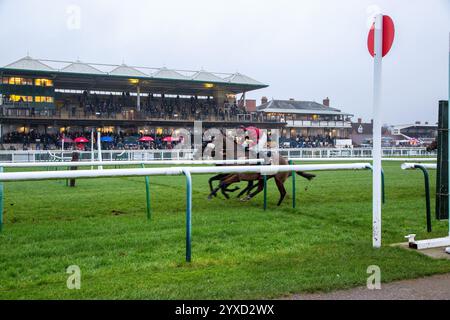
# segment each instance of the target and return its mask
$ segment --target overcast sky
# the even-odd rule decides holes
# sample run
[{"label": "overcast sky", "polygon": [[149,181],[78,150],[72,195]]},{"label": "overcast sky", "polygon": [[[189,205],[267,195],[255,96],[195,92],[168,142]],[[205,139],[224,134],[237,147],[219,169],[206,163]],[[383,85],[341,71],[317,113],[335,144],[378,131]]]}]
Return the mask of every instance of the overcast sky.
[{"label": "overcast sky", "polygon": [[[82,61],[160,67],[228,72],[241,72],[269,85],[269,88],[252,92],[248,96],[259,100],[263,96],[276,99],[314,100],[320,102],[328,95],[332,105],[366,120],[371,120],[372,78],[373,62],[368,53],[366,43],[370,15],[379,10],[393,18],[396,26],[396,38],[392,50],[383,63],[384,99],[383,122],[394,124],[410,123],[417,120],[437,122],[438,99],[448,99],[450,8],[450,0],[381,0],[377,1],[355,0],[240,0],[145,0],[76,0],[68,1],[40,0],[0,0],[1,40],[0,65],[5,65],[29,54],[34,58]],[[80,20],[76,19],[78,8],[80,9]]]}]

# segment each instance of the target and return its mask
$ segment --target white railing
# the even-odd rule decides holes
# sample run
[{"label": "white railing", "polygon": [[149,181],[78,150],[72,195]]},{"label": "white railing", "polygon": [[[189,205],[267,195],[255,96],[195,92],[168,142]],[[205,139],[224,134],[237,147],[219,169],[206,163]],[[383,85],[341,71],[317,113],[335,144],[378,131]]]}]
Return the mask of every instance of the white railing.
[{"label": "white railing", "polygon": [[[372,148],[309,148],[291,149],[287,149],[280,149],[280,154],[291,159],[299,158],[372,158]],[[435,157],[437,152],[427,152],[425,148],[382,148],[382,157]]]},{"label": "white railing", "polygon": [[[191,160],[196,150],[103,150],[101,158],[106,161],[142,161],[165,160]],[[372,158],[372,150],[368,148],[293,148],[291,149],[272,149],[271,152],[278,152],[283,156],[290,159],[298,159],[311,158],[315,159],[350,158]],[[50,151],[42,150],[14,151],[8,150],[0,151],[0,162],[40,162],[67,161],[71,160],[73,151],[67,150],[68,151],[54,150]],[[403,158],[408,157],[436,157],[436,153],[428,153],[425,148],[383,148],[383,157],[399,157]],[[93,154],[89,151],[80,152],[80,161],[90,161],[99,159],[97,149]]]},{"label": "white railing", "polygon": [[341,120],[333,121],[325,121],[319,120],[321,121],[303,120],[287,120],[287,126],[290,127],[310,127],[331,128],[351,128],[352,126],[351,121],[345,121]]}]

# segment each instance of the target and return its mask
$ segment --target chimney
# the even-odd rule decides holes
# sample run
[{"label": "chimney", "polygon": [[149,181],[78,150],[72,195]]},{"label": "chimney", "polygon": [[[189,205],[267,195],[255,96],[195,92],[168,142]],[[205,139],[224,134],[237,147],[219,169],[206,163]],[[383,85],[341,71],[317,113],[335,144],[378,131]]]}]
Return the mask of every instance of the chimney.
[{"label": "chimney", "polygon": [[261,99],[261,104],[264,104],[268,102],[268,98],[265,96],[264,95]]},{"label": "chimney", "polygon": [[372,118],[371,121],[372,126],[374,121]]},{"label": "chimney", "polygon": [[416,121],[415,123],[416,125],[420,125],[422,123],[420,121]]},{"label": "chimney", "polygon": [[327,96],[327,98],[323,100],[323,105],[327,106],[328,108],[330,105],[330,100]]},{"label": "chimney", "polygon": [[362,122],[362,118],[358,118],[358,123],[361,124]]},{"label": "chimney", "polygon": [[294,98],[290,98],[289,101],[295,101],[295,99]]}]

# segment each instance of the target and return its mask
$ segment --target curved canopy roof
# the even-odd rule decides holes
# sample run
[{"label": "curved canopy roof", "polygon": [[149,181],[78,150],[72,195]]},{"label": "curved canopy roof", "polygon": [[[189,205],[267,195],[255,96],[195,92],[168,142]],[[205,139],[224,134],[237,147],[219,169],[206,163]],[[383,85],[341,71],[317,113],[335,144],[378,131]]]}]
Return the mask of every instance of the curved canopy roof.
[{"label": "curved canopy roof", "polygon": [[35,72],[43,73],[47,72],[55,75],[62,74],[77,74],[81,76],[85,76],[90,75],[94,76],[115,77],[133,78],[145,80],[163,80],[204,82],[206,83],[242,86],[244,91],[253,90],[266,87],[268,86],[247,76],[239,73],[224,73],[210,72],[203,70],[198,71],[188,70],[179,70],[164,68],[157,68],[122,65],[115,65],[94,63],[90,63],[53,60],[39,59],[34,59],[28,56],[17,61],[0,68],[1,72],[12,70],[22,71],[30,73]]}]

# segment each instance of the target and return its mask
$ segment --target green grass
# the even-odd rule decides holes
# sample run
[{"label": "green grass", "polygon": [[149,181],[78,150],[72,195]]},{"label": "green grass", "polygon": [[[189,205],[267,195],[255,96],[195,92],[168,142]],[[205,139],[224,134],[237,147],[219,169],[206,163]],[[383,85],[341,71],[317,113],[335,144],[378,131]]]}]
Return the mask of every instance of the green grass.
[{"label": "green grass", "polygon": [[[421,171],[400,171],[400,163],[390,162],[384,164],[386,175],[386,203],[383,208],[383,247],[378,250],[372,249],[371,228],[371,171],[319,172],[316,180],[308,182],[297,176],[297,210],[291,207],[290,180],[285,184],[290,193],[281,207],[276,207],[278,193],[273,181],[269,182],[269,211],[262,211],[262,195],[245,204],[234,199],[226,201],[221,196],[208,202],[207,176],[194,176],[193,229],[193,263],[185,264],[185,183],[183,177],[151,177],[153,219],[150,223],[146,219],[144,178],[130,178],[78,180],[76,188],[68,188],[63,181],[5,183],[5,226],[0,238],[0,299],[225,299],[276,298],[292,293],[336,290],[366,284],[368,265],[380,265],[383,282],[450,272],[450,261],[434,260],[417,253],[388,245],[403,241],[406,234],[417,233],[419,238],[439,237],[447,235],[447,222],[433,220],[433,233],[426,233],[423,179]],[[65,269],[71,265],[79,265],[82,273],[82,290],[67,290]],[[435,173],[430,173],[433,195]]]}]

